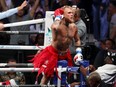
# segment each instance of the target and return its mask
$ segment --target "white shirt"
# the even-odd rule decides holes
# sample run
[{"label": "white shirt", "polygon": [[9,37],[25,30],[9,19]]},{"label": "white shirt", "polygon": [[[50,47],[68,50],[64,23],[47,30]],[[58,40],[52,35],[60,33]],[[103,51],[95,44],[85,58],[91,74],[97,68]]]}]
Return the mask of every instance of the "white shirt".
[{"label": "white shirt", "polygon": [[106,83],[109,84],[113,84],[111,83],[116,82],[116,65],[110,64],[106,64],[100,67],[97,67],[99,68],[95,71],[100,75],[101,79],[102,80]]}]

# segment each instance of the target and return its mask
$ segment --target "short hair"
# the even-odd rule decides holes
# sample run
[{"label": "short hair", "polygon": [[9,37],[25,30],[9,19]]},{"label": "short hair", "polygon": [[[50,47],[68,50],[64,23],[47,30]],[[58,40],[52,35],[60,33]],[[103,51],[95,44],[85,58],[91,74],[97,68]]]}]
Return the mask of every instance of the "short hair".
[{"label": "short hair", "polygon": [[[93,73],[92,71],[87,79],[87,82],[91,82],[94,86],[100,84],[102,80],[101,79],[100,75],[95,71]],[[89,85],[91,85],[90,83]]]},{"label": "short hair", "polygon": [[72,7],[67,5],[66,5],[61,8],[64,10],[67,8],[71,8],[72,10]]},{"label": "short hair", "polygon": [[99,81],[101,80],[101,78],[99,74],[98,73],[94,71],[95,72],[91,72],[88,78],[88,79],[92,79],[93,78]]},{"label": "short hair", "polygon": [[107,38],[106,41],[109,41],[113,44],[111,45],[115,47],[115,41],[113,39]]},{"label": "short hair", "polygon": [[76,16],[80,17],[81,13],[81,10],[78,8],[76,8],[75,15]]},{"label": "short hair", "polygon": [[80,17],[81,13],[81,11],[77,6],[73,5],[72,8],[73,8],[75,12],[74,16],[77,17],[77,16]]}]

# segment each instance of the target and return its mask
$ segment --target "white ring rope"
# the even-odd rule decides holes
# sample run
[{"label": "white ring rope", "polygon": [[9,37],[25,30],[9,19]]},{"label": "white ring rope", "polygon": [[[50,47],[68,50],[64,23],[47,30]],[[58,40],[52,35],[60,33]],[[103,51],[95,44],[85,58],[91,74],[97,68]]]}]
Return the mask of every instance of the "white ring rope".
[{"label": "white ring rope", "polygon": [[36,46],[24,46],[12,45],[0,45],[0,49],[3,50],[40,50],[44,48],[46,47],[44,46],[38,46],[40,47]]},{"label": "white ring rope", "polygon": [[7,34],[37,34],[44,33],[44,31],[33,31],[35,32],[31,31],[0,31],[0,33]]},{"label": "white ring rope", "polygon": [[[38,68],[0,68],[0,72],[10,72],[8,71],[17,72],[36,72],[40,69]],[[57,68],[58,72],[63,72],[67,71],[67,68]]]},{"label": "white ring rope", "polygon": [[33,68],[0,68],[0,72],[10,72],[8,71],[17,72],[33,72],[31,71],[36,72],[40,69],[36,68],[35,69]]},{"label": "white ring rope", "polygon": [[43,19],[37,19],[25,21],[12,23],[4,24],[5,29],[7,27],[11,27],[20,26],[33,24],[41,23],[45,22],[45,18],[41,18]]},{"label": "white ring rope", "polygon": [[[35,68],[31,67],[32,68],[22,67],[24,68],[20,67],[22,68],[16,68],[12,67],[6,68],[2,67],[1,69],[0,67],[0,72],[10,72],[8,71],[17,72],[36,72],[40,69],[39,68]],[[58,67],[57,70],[59,74],[60,72],[59,76],[61,76],[61,72],[66,72],[75,73],[79,73],[79,67]],[[56,71],[56,68],[54,68],[54,71]]]},{"label": "white ring rope", "polygon": [[19,66],[23,67],[21,66],[26,67],[33,67],[33,64],[31,63],[22,63],[12,64],[4,63],[0,63],[0,67],[10,67],[14,66],[18,67],[16,66],[21,67]]}]

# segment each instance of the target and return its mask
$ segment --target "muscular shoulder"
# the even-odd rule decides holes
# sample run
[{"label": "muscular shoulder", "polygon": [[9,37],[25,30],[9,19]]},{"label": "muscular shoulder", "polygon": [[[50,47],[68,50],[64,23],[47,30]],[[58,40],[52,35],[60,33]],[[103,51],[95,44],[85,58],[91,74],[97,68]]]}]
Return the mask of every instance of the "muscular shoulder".
[{"label": "muscular shoulder", "polygon": [[51,26],[52,29],[57,29],[57,28],[59,25],[60,21],[55,21]]}]

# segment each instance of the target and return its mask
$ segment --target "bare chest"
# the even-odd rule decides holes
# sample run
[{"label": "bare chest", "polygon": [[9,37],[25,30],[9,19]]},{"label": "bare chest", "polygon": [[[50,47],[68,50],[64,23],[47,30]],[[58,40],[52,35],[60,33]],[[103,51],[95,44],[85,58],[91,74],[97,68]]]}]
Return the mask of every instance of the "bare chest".
[{"label": "bare chest", "polygon": [[58,34],[64,37],[66,37],[73,38],[75,34],[75,29],[73,29],[69,27],[64,25],[60,25],[58,29]]}]

